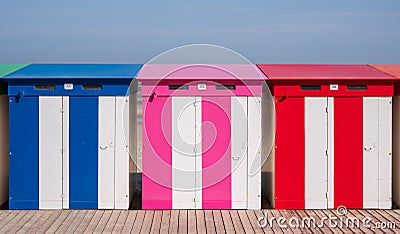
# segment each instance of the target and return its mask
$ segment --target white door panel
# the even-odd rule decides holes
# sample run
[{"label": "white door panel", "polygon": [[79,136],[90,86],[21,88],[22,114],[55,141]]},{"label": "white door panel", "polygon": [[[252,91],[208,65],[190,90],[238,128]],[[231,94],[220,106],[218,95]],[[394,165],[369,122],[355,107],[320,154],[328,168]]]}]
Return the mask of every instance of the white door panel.
[{"label": "white door panel", "polygon": [[56,96],[52,97],[46,96],[47,97],[40,96],[39,99],[39,209],[62,209],[63,205],[62,200],[62,195],[63,191],[62,186],[62,176],[63,178],[62,169],[62,138],[63,140],[62,133],[62,96]]},{"label": "white door panel", "polygon": [[231,166],[231,170],[232,172],[231,177],[232,209],[247,209],[247,190],[242,188],[247,188],[247,125],[243,125],[247,122],[247,97],[231,97],[231,149],[232,153]]},{"label": "white door panel", "polygon": [[99,98],[98,135],[98,206],[99,209],[114,209],[114,167],[115,161],[114,157],[115,153],[115,97],[105,97],[100,96]]},{"label": "white door panel", "polygon": [[305,209],[323,209],[327,208],[327,200],[326,196],[327,190],[327,137],[328,136],[327,127],[327,97],[306,97],[305,100]]}]

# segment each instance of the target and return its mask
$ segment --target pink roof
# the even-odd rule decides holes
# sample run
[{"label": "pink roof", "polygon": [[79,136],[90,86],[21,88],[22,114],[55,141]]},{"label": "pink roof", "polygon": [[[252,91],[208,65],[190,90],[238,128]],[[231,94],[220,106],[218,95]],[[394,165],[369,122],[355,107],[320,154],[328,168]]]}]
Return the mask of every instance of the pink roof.
[{"label": "pink roof", "polygon": [[145,64],[137,76],[138,81],[152,81],[150,82],[159,81],[178,80],[182,81],[205,80],[219,81],[228,80],[239,80],[246,81],[257,80],[261,81],[266,79],[263,73],[258,69],[256,65],[250,64]]},{"label": "pink roof", "polygon": [[258,66],[267,77],[271,80],[285,81],[296,80],[372,80],[396,80],[395,77],[381,71],[368,65],[322,65],[300,64],[260,64],[256,66]]}]

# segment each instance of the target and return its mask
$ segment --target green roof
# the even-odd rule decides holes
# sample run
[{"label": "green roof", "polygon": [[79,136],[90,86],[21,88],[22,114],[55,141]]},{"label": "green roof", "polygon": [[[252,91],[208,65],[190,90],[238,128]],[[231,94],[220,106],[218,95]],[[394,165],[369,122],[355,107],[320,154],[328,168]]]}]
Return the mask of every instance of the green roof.
[{"label": "green roof", "polygon": [[[2,78],[7,75],[24,67],[28,65],[29,64],[0,64],[0,78]],[[6,94],[7,92],[7,84],[2,81],[0,81],[0,95],[2,94]]]}]

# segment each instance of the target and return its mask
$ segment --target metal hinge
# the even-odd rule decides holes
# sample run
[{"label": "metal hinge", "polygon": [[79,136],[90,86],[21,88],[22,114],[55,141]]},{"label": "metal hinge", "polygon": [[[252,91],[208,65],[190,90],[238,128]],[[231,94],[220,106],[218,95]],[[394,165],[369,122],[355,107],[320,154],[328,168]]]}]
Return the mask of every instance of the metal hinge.
[{"label": "metal hinge", "polygon": [[60,110],[61,113],[64,113],[64,109],[62,107]]},{"label": "metal hinge", "polygon": [[326,192],[325,196],[326,194],[326,198],[328,198],[328,192]]},{"label": "metal hinge", "polygon": [[60,152],[63,153],[64,153],[64,148],[60,148]]},{"label": "metal hinge", "polygon": [[328,107],[325,108],[326,113],[328,113]]},{"label": "metal hinge", "polygon": [[328,150],[325,151],[326,156],[328,156]]}]

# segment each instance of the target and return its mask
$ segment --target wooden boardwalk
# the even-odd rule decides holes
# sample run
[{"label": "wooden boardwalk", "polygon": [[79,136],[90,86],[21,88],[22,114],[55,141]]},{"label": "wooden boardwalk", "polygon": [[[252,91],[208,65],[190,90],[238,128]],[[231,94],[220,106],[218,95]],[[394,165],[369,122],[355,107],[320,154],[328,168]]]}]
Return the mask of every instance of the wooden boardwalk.
[{"label": "wooden boardwalk", "polygon": [[[236,233],[344,233],[398,233],[400,229],[400,210],[350,210],[343,216],[338,215],[336,210],[247,210],[175,210],[171,211],[137,210],[124,211],[118,210],[85,210],[29,211],[17,211],[1,210],[0,215],[0,233],[103,233]],[[371,219],[365,226],[360,223],[360,227],[347,227],[345,219],[350,217],[361,220]],[[340,223],[337,218],[337,227],[325,220],[324,225],[320,225],[323,218],[333,217],[342,218],[342,228],[339,228]],[[301,227],[303,217],[316,220],[316,225]],[[273,220],[272,227],[268,225],[262,228],[258,224],[265,225],[265,218],[261,218],[259,223],[258,217],[265,217],[269,220]],[[296,220],[300,221],[300,227],[296,227]],[[282,227],[278,226],[277,219],[281,222]]]}]

